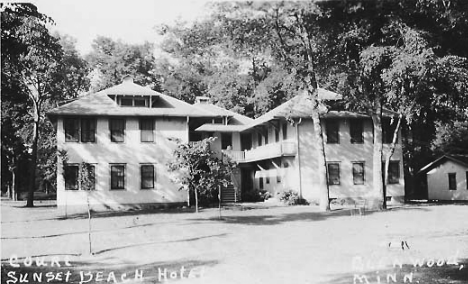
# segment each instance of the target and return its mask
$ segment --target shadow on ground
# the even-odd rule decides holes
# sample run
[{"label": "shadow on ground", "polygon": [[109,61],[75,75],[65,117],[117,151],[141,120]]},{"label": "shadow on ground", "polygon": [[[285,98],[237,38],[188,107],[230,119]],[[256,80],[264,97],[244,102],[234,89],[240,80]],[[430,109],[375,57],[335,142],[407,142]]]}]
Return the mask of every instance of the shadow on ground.
[{"label": "shadow on ground", "polygon": [[468,283],[468,259],[459,259],[457,264],[448,264],[446,262],[438,267],[436,258],[434,264],[429,264],[427,258],[422,266],[407,265],[403,265],[402,268],[398,266],[382,270],[373,270],[364,272],[348,273],[331,276],[329,280],[328,280],[319,284],[338,284],[361,283],[413,283],[436,284],[443,283],[460,284]]},{"label": "shadow on ground", "polygon": [[[7,262],[2,262],[1,273],[2,283],[22,283],[24,282],[35,283],[120,283],[126,281],[133,283],[158,283],[168,281],[175,281],[185,278],[203,278],[204,268],[214,266],[218,264],[217,260],[202,261],[198,260],[183,260],[167,262],[155,262],[143,265],[113,258],[107,258],[94,261],[90,260],[79,262],[70,262],[70,266],[66,266],[64,262],[59,262],[61,266],[50,267],[51,262],[46,262],[48,266],[38,266],[34,264],[28,267],[21,263],[21,267],[13,267]],[[50,261],[50,257],[45,259]]]},{"label": "shadow on ground", "polygon": [[393,212],[403,210],[411,210],[426,211],[427,209],[420,207],[403,207],[401,208],[395,208],[385,211],[367,211],[362,215],[356,214],[356,211],[349,209],[338,209],[327,212],[310,212],[288,213],[273,215],[255,215],[247,216],[243,215],[233,216],[222,216],[220,220],[218,217],[206,218],[191,218],[188,220],[203,222],[203,221],[220,222],[231,224],[256,225],[275,225],[287,222],[302,221],[321,221],[339,217],[362,218],[366,218],[366,216],[377,214],[383,214],[387,212]]}]

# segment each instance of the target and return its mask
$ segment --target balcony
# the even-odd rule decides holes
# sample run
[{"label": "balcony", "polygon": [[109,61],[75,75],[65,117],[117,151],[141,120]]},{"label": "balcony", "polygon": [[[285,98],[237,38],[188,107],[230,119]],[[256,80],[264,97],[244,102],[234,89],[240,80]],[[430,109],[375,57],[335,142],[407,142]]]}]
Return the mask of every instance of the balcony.
[{"label": "balcony", "polygon": [[295,156],[297,151],[296,142],[294,141],[282,141],[282,142],[267,144],[253,149],[242,151],[227,150],[223,150],[223,153],[228,156],[235,161],[239,163],[243,163],[257,161],[261,160],[270,159],[283,156]]}]

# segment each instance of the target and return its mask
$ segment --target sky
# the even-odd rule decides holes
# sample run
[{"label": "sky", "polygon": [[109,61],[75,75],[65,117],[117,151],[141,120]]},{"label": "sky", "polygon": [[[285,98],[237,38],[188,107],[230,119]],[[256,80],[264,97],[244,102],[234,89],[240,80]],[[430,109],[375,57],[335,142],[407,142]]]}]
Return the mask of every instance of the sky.
[{"label": "sky", "polygon": [[49,28],[52,32],[57,31],[71,36],[76,39],[77,50],[83,55],[91,51],[92,41],[99,35],[105,36],[128,43],[135,44],[142,43],[146,41],[153,42],[157,41],[157,36],[154,26],[161,24],[170,24],[178,20],[193,21],[203,15],[204,7],[208,0],[129,0],[125,1],[119,0],[73,0],[31,0],[38,7],[38,11],[50,17],[55,21],[55,25]]}]

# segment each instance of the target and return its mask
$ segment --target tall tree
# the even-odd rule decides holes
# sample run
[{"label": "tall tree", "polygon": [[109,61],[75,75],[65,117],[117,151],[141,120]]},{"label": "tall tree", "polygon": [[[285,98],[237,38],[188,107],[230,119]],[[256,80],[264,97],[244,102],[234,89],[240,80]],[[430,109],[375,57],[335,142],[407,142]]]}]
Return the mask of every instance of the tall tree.
[{"label": "tall tree", "polygon": [[98,36],[94,41],[92,45],[92,51],[86,57],[91,69],[93,70],[96,78],[91,86],[93,91],[98,91],[112,86],[121,83],[124,76],[131,75],[134,77],[134,81],[140,85],[149,86],[154,90],[160,91],[160,78],[154,74],[154,58],[153,54],[154,50],[153,45],[147,42],[143,44],[127,44],[120,41],[116,41],[108,37]]},{"label": "tall tree", "polygon": [[[40,139],[50,140],[55,135],[51,124],[45,118],[46,111],[55,106],[61,101],[75,97],[87,88],[86,69],[83,62],[71,48],[63,50],[58,38],[51,35],[46,27],[46,23],[53,23],[50,18],[38,12],[36,7],[31,4],[2,4],[2,105],[2,113],[7,113],[5,120],[2,115],[2,126],[9,120],[15,127],[9,137],[15,140],[17,144],[25,145],[30,149],[25,149],[24,155],[30,156],[29,184],[27,206],[32,207],[33,203],[37,172],[44,170],[38,167],[38,160],[42,166],[47,163],[53,167],[55,160],[54,155],[42,155],[46,152],[54,153],[55,146],[51,143],[39,143]],[[2,142],[4,134],[2,130]]]}]

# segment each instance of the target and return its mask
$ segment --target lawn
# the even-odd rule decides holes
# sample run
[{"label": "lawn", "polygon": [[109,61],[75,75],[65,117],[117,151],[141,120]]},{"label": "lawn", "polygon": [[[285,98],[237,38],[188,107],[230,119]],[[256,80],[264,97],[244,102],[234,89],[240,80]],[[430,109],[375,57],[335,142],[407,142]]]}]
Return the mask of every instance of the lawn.
[{"label": "lawn", "polygon": [[[21,208],[20,203],[2,202],[2,232],[1,237],[2,283],[19,283],[19,276],[25,277],[32,283],[119,283],[126,279],[128,283],[160,283],[166,280],[173,283],[380,283],[468,283],[468,205],[409,205],[393,208],[385,212],[366,212],[366,216],[351,216],[350,211],[343,207],[323,214],[314,206],[273,207],[243,205],[224,209],[220,221],[217,209],[205,209],[198,215],[186,210],[132,212],[96,215],[92,222],[92,255],[88,255],[87,219],[82,216],[72,216],[66,220],[57,215],[55,207],[46,202],[33,209]],[[13,261],[18,267],[12,267],[8,259],[13,256]],[[409,247],[401,248],[401,241],[406,241]]]}]

